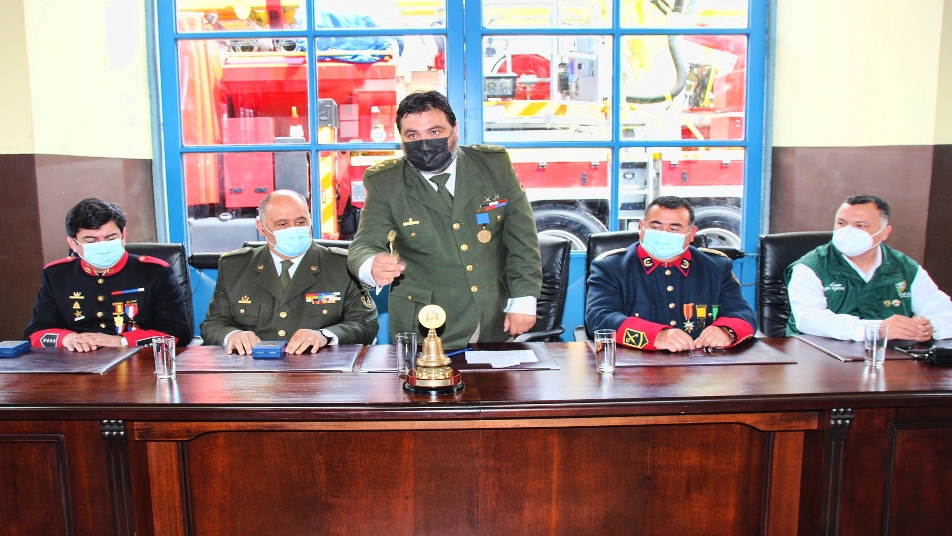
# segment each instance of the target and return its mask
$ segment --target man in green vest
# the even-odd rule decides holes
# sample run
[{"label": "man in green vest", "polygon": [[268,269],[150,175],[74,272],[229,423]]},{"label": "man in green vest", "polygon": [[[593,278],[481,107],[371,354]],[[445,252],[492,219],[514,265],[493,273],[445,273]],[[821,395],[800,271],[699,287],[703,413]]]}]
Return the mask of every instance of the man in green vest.
[{"label": "man in green vest", "polygon": [[858,195],[847,198],[837,211],[832,242],[819,247],[792,264],[785,272],[792,313],[787,325],[787,335],[801,333],[855,341],[864,341],[864,325],[870,321],[881,321],[888,326],[890,339],[925,341],[932,339],[952,338],[952,304],[948,295],[939,290],[926,271],[912,259],[884,244],[891,233],[889,204],[875,195]]},{"label": "man in green vest", "polygon": [[471,342],[501,342],[531,329],[536,321],[536,301],[540,294],[542,278],[539,245],[532,210],[505,149],[492,146],[459,147],[458,123],[446,97],[436,91],[409,94],[398,106],[396,120],[405,156],[380,163],[364,172],[366,199],[357,233],[348,251],[348,267],[366,286],[380,288],[390,284],[389,319],[390,334],[412,331],[425,335],[417,316],[425,305],[436,304],[446,310],[446,323],[437,331],[446,348],[463,348]]},{"label": "man in green vest", "polygon": [[259,204],[257,229],[267,239],[267,245],[256,248],[244,248],[224,254],[220,258],[216,286],[201,332],[205,345],[224,345],[229,353],[248,355],[260,341],[287,341],[286,351],[290,354],[312,353],[329,344],[372,344],[378,330],[377,313],[372,298],[349,273],[346,266],[346,252],[337,248],[326,248],[313,242],[310,212],[304,196],[291,190],[278,190],[265,196]]}]

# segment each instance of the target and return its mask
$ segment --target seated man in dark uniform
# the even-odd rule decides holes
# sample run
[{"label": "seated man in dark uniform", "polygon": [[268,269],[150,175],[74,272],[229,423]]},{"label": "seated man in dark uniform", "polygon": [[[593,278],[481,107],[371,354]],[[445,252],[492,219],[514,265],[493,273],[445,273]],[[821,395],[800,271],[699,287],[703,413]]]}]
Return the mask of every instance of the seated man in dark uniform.
[{"label": "seated man in dark uniform", "polygon": [[303,196],[291,190],[278,190],[264,197],[259,206],[257,229],[267,240],[267,246],[241,249],[224,254],[220,257],[216,287],[201,332],[205,344],[226,346],[228,353],[249,354],[262,339],[288,341],[286,351],[292,354],[311,353],[328,344],[372,344],[378,330],[377,313],[373,300],[347,270],[346,251],[336,248],[324,248],[312,240],[310,211]]},{"label": "seated man in dark uniform", "polygon": [[731,346],[753,336],[757,317],[740,292],[740,285],[732,271],[732,261],[720,252],[698,249],[690,245],[697,231],[693,206],[686,200],[671,196],[656,198],[650,203],[640,224],[640,241],[627,248],[606,252],[593,261],[588,282],[585,319],[588,330],[615,329],[618,344],[646,350],[686,351],[695,348],[723,348]]},{"label": "seated man in dark uniform", "polygon": [[66,215],[67,242],[75,255],[50,263],[44,268],[41,286],[25,335],[34,347],[61,347],[80,352],[95,350],[100,347],[120,347],[150,344],[152,336],[174,336],[182,345],[192,339],[192,327],[186,322],[186,308],[182,291],[176,280],[172,269],[166,262],[152,257],[131,255],[124,250],[126,215],[119,206],[93,197],[79,202]]}]

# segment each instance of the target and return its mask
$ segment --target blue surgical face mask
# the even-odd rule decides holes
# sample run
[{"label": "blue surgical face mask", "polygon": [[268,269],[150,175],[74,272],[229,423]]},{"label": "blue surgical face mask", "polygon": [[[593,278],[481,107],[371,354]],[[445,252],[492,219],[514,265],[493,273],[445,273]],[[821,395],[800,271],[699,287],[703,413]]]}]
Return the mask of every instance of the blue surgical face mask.
[{"label": "blue surgical face mask", "polygon": [[115,265],[122,257],[125,251],[121,238],[111,240],[87,243],[81,244],[83,253],[80,257],[88,264],[98,268],[107,269]]},{"label": "blue surgical face mask", "polygon": [[678,256],[685,251],[684,241],[686,234],[681,234],[645,228],[641,245],[649,254],[658,259],[668,259]]},{"label": "blue surgical face mask", "polygon": [[[278,252],[288,257],[296,257],[304,253],[310,246],[312,242],[311,231],[311,227],[309,226],[296,226],[270,232],[274,235],[275,242],[272,244]],[[266,230],[270,230],[265,227]]]}]

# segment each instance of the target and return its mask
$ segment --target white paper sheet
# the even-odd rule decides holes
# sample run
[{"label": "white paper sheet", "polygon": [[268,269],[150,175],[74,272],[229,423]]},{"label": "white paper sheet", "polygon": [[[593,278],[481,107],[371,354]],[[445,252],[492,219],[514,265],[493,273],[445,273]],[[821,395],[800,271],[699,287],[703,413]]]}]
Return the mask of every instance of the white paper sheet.
[{"label": "white paper sheet", "polygon": [[503,368],[515,366],[524,363],[539,362],[533,350],[511,350],[509,351],[467,351],[464,356],[468,364],[490,364],[494,368]]}]

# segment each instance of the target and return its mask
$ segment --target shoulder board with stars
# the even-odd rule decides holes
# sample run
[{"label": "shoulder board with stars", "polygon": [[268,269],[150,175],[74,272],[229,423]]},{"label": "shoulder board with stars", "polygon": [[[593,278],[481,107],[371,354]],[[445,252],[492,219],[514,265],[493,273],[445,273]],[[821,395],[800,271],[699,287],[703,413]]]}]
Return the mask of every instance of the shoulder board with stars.
[{"label": "shoulder board with stars", "polygon": [[471,148],[484,152],[504,152],[507,150],[503,147],[498,145],[476,144],[471,146]]},{"label": "shoulder board with stars", "polygon": [[593,261],[597,261],[606,258],[606,257],[627,251],[625,247],[612,250],[606,251],[598,255]]},{"label": "shoulder board with stars", "polygon": [[225,257],[243,254],[251,252],[252,248],[248,247],[244,247],[239,249],[227,252],[221,254],[221,257]]},{"label": "shoulder board with stars", "polygon": [[327,249],[332,253],[343,256],[347,257],[347,250],[342,248],[336,247],[328,247]]},{"label": "shoulder board with stars", "polygon": [[365,171],[365,175],[371,175],[394,167],[398,164],[400,160],[395,158],[384,160],[372,166]]},{"label": "shoulder board with stars", "polygon": [[729,258],[729,256],[722,252],[718,250],[705,247],[699,247],[698,250],[708,254],[720,256],[727,258]]}]

